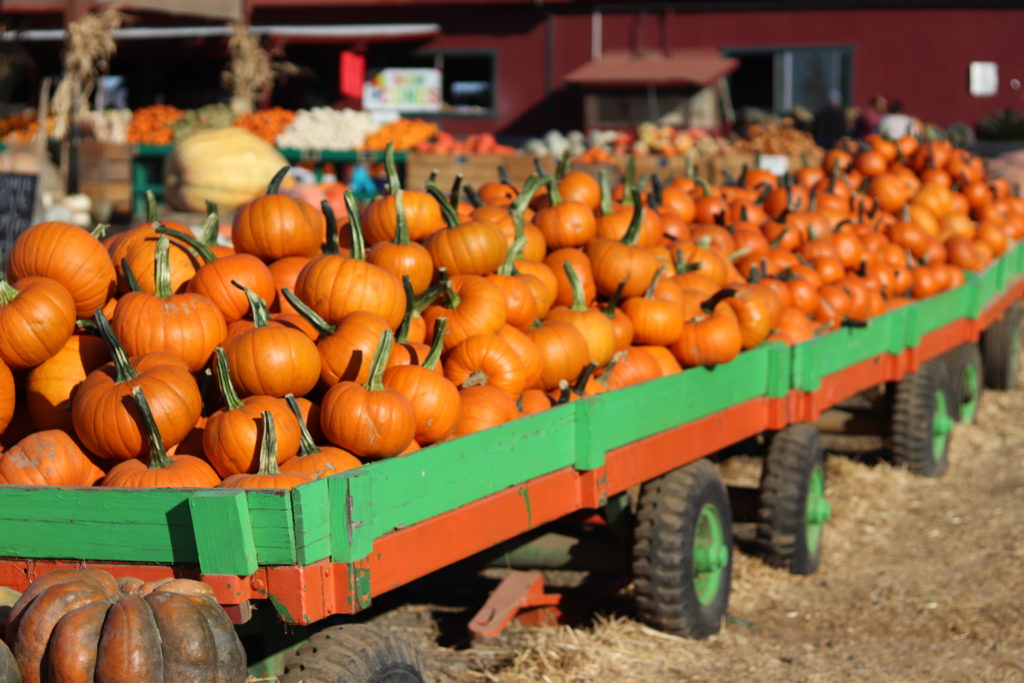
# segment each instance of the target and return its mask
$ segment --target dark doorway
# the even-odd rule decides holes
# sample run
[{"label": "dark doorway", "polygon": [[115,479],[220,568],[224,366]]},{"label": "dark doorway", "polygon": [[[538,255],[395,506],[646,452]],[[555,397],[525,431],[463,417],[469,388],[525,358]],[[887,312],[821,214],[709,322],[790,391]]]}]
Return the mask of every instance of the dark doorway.
[{"label": "dark doorway", "polygon": [[730,91],[734,107],[739,111],[745,108],[752,107],[768,111],[773,110],[773,98],[774,54],[770,52],[737,55],[740,59],[740,66],[730,77]]}]

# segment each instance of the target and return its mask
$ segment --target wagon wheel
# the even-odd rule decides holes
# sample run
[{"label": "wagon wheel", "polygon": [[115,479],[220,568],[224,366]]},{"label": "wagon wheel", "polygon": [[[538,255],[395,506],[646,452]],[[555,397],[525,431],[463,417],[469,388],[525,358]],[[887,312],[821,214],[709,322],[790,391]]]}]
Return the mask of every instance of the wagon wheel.
[{"label": "wagon wheel", "polygon": [[757,543],[766,561],[773,566],[785,568],[794,574],[811,574],[817,570],[820,562],[824,523],[831,517],[831,508],[825,497],[824,455],[817,429],[808,423],[792,425],[775,434],[771,441],[762,472],[758,510]]},{"label": "wagon wheel", "polygon": [[663,631],[689,637],[704,638],[717,632],[726,609],[730,587],[732,538],[730,509],[726,490],[716,468],[709,461],[701,460],[675,470],[645,484],[640,493],[633,547],[633,570],[637,609],[640,619]]},{"label": "wagon wheel", "polygon": [[311,636],[307,642],[286,659],[283,675],[278,679],[283,683],[424,683],[425,677],[418,652],[403,639],[374,626],[363,624],[347,624],[327,627]]},{"label": "wagon wheel", "polygon": [[1020,367],[1022,310],[1020,303],[1016,302],[1006,312],[1003,319],[993,324],[981,336],[981,351],[984,363],[984,382],[987,387],[999,390],[1015,389],[1018,385],[1018,375]]},{"label": "wagon wheel", "polygon": [[906,375],[894,388],[891,431],[891,455],[894,464],[905,466],[912,473],[927,477],[941,477],[948,468],[949,439],[954,422],[949,405],[949,385],[944,363],[930,362],[921,366],[918,372]]},{"label": "wagon wheel", "polygon": [[950,391],[951,411],[956,421],[964,423],[974,423],[983,388],[983,369],[981,353],[976,344],[966,344],[951,351],[943,357],[950,382]]}]

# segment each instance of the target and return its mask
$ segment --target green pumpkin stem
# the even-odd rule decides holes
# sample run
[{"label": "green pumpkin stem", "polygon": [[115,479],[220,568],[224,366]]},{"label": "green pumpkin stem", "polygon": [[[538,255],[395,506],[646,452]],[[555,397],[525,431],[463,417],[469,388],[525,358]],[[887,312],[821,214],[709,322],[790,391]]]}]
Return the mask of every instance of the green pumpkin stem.
[{"label": "green pumpkin stem", "polygon": [[551,202],[551,206],[557,206],[564,201],[558,188],[558,180],[553,176],[548,176],[545,180],[548,186],[549,191],[549,195]]},{"label": "green pumpkin stem", "polygon": [[289,288],[282,288],[282,294],[288,302],[296,309],[297,313],[313,326],[317,331],[321,339],[328,337],[336,331],[336,326],[330,324],[308,306]]},{"label": "green pumpkin stem", "polygon": [[276,475],[280,473],[277,458],[278,451],[275,422],[269,411],[263,410],[261,414],[261,421],[262,427],[259,448],[259,466],[258,473],[262,475]]},{"label": "green pumpkin stem", "polygon": [[384,161],[388,181],[389,193],[393,194],[402,188],[395,161],[395,157],[394,142],[389,142],[385,150]]},{"label": "green pumpkin stem", "polygon": [[629,246],[636,246],[643,223],[645,210],[640,200],[639,191],[634,189],[632,193],[626,196],[632,196],[634,200],[633,205],[634,209],[632,218],[628,229],[621,242]]},{"label": "green pumpkin stem", "polygon": [[90,233],[91,236],[98,239],[102,239],[106,237],[106,233],[110,226],[110,224],[106,223],[98,223]]},{"label": "green pumpkin stem", "polygon": [[137,279],[126,258],[122,258],[121,262],[122,272],[130,291],[135,292],[141,291],[141,288]]},{"label": "green pumpkin stem", "polygon": [[357,260],[365,261],[365,242],[358,207],[355,196],[349,189],[344,192],[344,200],[349,220],[349,228],[351,243],[351,250],[350,258]]},{"label": "green pumpkin stem", "polygon": [[459,203],[462,190],[463,178],[463,174],[459,173],[455,176],[449,196],[449,202],[457,208]]},{"label": "green pumpkin stem", "polygon": [[205,263],[209,263],[217,259],[217,256],[204,244],[199,239],[195,238],[192,234],[161,226],[155,229],[158,234],[173,238],[184,243],[202,259]]},{"label": "green pumpkin stem", "polygon": [[541,161],[538,157],[535,157],[532,159],[535,171],[538,175],[545,178],[548,174]]},{"label": "green pumpkin stem", "polygon": [[385,388],[382,381],[382,377],[391,353],[394,338],[393,333],[389,328],[383,332],[375,350],[371,363],[368,380],[364,386],[368,391],[380,391]]},{"label": "green pumpkin stem", "polygon": [[161,299],[168,299],[173,293],[171,285],[171,271],[169,259],[170,241],[166,235],[161,235],[157,241],[154,257],[154,269],[155,296]]},{"label": "green pumpkin stem", "polygon": [[628,278],[624,278],[617,286],[608,300],[602,311],[607,317],[614,320],[616,317],[616,310],[621,299],[623,290]]},{"label": "green pumpkin stem", "polygon": [[207,215],[201,225],[199,239],[203,244],[209,247],[217,246],[219,231],[219,213],[217,205],[207,199],[206,204]]},{"label": "green pumpkin stem", "polygon": [[232,279],[231,284],[245,293],[249,303],[254,324],[254,327],[266,327],[269,323],[269,313],[265,301],[255,293],[248,288]]},{"label": "green pumpkin stem", "polygon": [[299,405],[294,395],[290,393],[285,396],[287,404],[296,418],[300,432],[300,448],[299,457],[313,455],[321,451],[315,442],[307,427]]},{"label": "green pumpkin stem", "polygon": [[276,194],[280,191],[280,186],[290,169],[290,166],[285,166],[276,173],[268,184],[267,195]]},{"label": "green pumpkin stem", "polygon": [[140,373],[130,365],[127,354],[123,346],[112,329],[108,320],[101,309],[97,309],[93,317],[97,331],[106,344],[115,365],[115,379],[116,383],[122,383],[138,377]]},{"label": "green pumpkin stem", "polygon": [[515,267],[514,262],[521,258],[522,252],[527,242],[527,238],[523,236],[516,237],[508,251],[505,259],[497,270],[498,275],[511,276],[515,274]]},{"label": "green pumpkin stem", "polygon": [[434,183],[428,182],[426,187],[427,191],[440,205],[447,226],[450,228],[457,226],[460,222],[456,210],[450,203],[442,190]]},{"label": "green pumpkin stem", "polygon": [[555,171],[555,176],[559,181],[566,176],[571,170],[571,153],[567,148],[560,158]]},{"label": "green pumpkin stem", "polygon": [[152,223],[158,220],[158,207],[156,197],[152,190],[146,190],[145,194],[146,206],[146,215],[148,223]]},{"label": "green pumpkin stem", "polygon": [[698,269],[702,266],[699,262],[695,264],[691,264],[687,262],[683,253],[682,249],[676,249],[673,261],[673,265],[677,274],[684,274]]},{"label": "green pumpkin stem", "polygon": [[404,192],[400,189],[394,193],[395,199],[396,223],[396,227],[394,243],[400,245],[406,245],[410,243],[407,221],[404,206]]},{"label": "green pumpkin stem", "polygon": [[167,452],[158,428],[147,400],[140,386],[133,386],[130,392],[141,416],[149,448],[149,454],[148,469],[162,469],[170,466],[174,463]]},{"label": "green pumpkin stem", "polygon": [[656,203],[660,206],[663,205],[663,196],[664,186],[661,178],[658,173],[653,173],[651,176],[651,181],[652,191],[651,195]]},{"label": "green pumpkin stem", "polygon": [[657,286],[662,277],[667,270],[667,266],[661,266],[657,271],[652,279],[650,284],[645,292],[644,297],[649,300],[654,298],[654,294]]},{"label": "green pumpkin stem", "polygon": [[596,379],[599,383],[606,387],[608,387],[613,371],[616,366],[626,355],[626,351],[617,351],[612,357],[603,369]]},{"label": "green pumpkin stem", "polygon": [[483,206],[484,202],[475,189],[470,184],[464,184],[463,191],[469,203],[475,208],[479,208]]},{"label": "green pumpkin stem", "polygon": [[509,211],[514,221],[517,213],[521,222],[522,221],[524,212],[535,194],[544,184],[544,180],[535,176],[531,175],[525,182],[522,190],[511,203],[509,207]]},{"label": "green pumpkin stem", "polygon": [[503,165],[499,165],[497,170],[498,170],[499,179],[501,183],[505,184],[511,187],[513,186],[512,181],[508,172],[507,168]]},{"label": "green pumpkin stem", "polygon": [[639,205],[639,201],[635,199],[634,194],[636,187],[636,180],[635,157],[631,155],[627,157],[624,181],[623,182],[623,198],[622,205],[629,206]]},{"label": "green pumpkin stem", "polygon": [[430,349],[422,365],[426,370],[434,370],[440,359],[444,347],[443,340],[446,330],[448,319],[445,317],[440,317],[435,322],[434,334]]},{"label": "green pumpkin stem", "polygon": [[609,175],[606,169],[602,168],[599,172],[600,202],[600,209],[601,215],[608,215],[613,212],[612,203],[612,193]]},{"label": "green pumpkin stem", "polygon": [[230,376],[230,371],[225,351],[222,347],[218,346],[214,352],[215,356],[214,363],[216,380],[220,391],[224,399],[228,411],[235,410],[244,406],[244,403],[238,395]]},{"label": "green pumpkin stem", "polygon": [[585,291],[578,275],[569,260],[563,262],[563,269],[569,281],[573,294],[573,301],[570,310],[578,312],[583,312],[588,310],[585,299]]},{"label": "green pumpkin stem", "polygon": [[418,315],[435,302],[438,297],[442,294],[443,289],[439,283],[430,286],[422,294],[415,298],[414,309],[414,314]]},{"label": "green pumpkin stem", "polygon": [[597,363],[592,361],[586,365],[580,373],[572,387],[572,392],[581,397],[585,395],[586,387],[589,381],[598,367]]},{"label": "green pumpkin stem", "polygon": [[561,379],[558,384],[559,391],[559,395],[555,401],[555,405],[560,405],[568,403],[570,401],[571,391],[571,386],[567,380]]},{"label": "green pumpkin stem", "polygon": [[701,304],[701,309],[705,314],[710,315],[714,312],[715,307],[720,303],[726,299],[736,296],[736,290],[728,288],[723,288],[707,299]]},{"label": "green pumpkin stem", "polygon": [[415,313],[416,299],[409,274],[402,274],[402,282],[406,300],[406,306],[404,315],[396,334],[395,341],[401,344],[409,343],[408,337],[411,321]]},{"label": "green pumpkin stem", "polygon": [[439,276],[438,285],[440,289],[440,294],[444,296],[446,303],[445,307],[451,309],[457,309],[461,304],[461,297],[455,292],[454,288],[451,284],[446,267],[441,267],[439,270]]},{"label": "green pumpkin stem", "polygon": [[325,218],[326,228],[326,241],[323,250],[323,254],[337,255],[340,253],[337,221],[332,206],[325,200],[322,199],[320,209]]}]

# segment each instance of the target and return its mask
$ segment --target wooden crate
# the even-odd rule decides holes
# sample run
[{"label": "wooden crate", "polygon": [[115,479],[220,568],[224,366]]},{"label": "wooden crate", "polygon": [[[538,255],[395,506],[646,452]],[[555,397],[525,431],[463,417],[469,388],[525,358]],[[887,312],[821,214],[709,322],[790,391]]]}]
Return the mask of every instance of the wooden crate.
[{"label": "wooden crate", "polygon": [[[727,174],[737,180],[745,168],[755,168],[756,156],[754,152],[729,152],[711,155],[707,160],[706,177],[712,184],[723,184],[726,180]],[[792,173],[805,166],[813,166],[822,164],[824,153],[819,149],[808,152],[788,155],[789,161],[788,171]]]},{"label": "wooden crate", "polygon": [[111,211],[129,213],[132,208],[132,159],[131,148],[127,145],[101,143],[94,140],[84,140],[79,143],[78,152],[78,190],[92,198],[94,206],[109,204]]},{"label": "wooden crate", "polygon": [[433,171],[437,170],[437,184],[444,189],[450,188],[457,174],[462,173],[464,184],[477,188],[484,183],[499,180],[498,167],[504,165],[513,183],[520,186],[534,170],[532,158],[526,155],[436,154],[410,153],[406,156],[404,186],[409,189],[422,190],[425,182]]}]

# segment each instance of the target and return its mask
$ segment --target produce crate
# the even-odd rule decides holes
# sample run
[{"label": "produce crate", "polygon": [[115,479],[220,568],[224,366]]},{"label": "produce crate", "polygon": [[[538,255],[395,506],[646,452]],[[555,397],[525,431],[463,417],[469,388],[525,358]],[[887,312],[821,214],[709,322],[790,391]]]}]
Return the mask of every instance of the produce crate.
[{"label": "produce crate", "polygon": [[108,203],[113,211],[126,214],[132,210],[132,151],[131,146],[103,143],[93,140],[82,140],[78,146],[77,168],[78,190],[91,198],[95,206]]},{"label": "produce crate", "polygon": [[429,154],[409,152],[406,158],[404,182],[405,187],[420,190],[432,172],[437,170],[437,182],[440,187],[447,190],[453,183],[457,174],[462,174],[464,183],[476,188],[485,183],[499,180],[498,167],[504,165],[513,183],[519,186],[535,171],[532,157],[520,154],[499,155],[471,154]]},{"label": "produce crate", "polygon": [[[742,173],[744,167],[751,168],[755,167],[757,155],[753,152],[739,152],[730,150],[722,153],[714,153],[706,156],[702,169],[703,177],[713,184],[725,184],[727,174],[734,179],[738,179]],[[824,150],[818,149],[806,152],[788,155],[790,171],[809,165],[820,166],[824,157]]]}]

